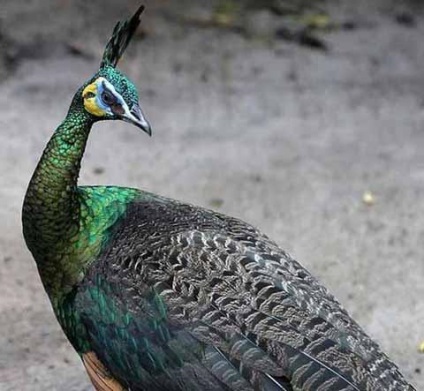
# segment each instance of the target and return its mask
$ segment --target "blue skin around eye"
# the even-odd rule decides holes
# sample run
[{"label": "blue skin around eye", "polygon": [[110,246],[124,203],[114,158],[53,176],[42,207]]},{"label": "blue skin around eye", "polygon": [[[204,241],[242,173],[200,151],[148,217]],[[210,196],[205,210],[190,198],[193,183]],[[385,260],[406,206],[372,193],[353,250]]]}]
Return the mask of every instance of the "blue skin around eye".
[{"label": "blue skin around eye", "polygon": [[98,92],[96,96],[96,102],[99,108],[110,114],[112,114],[111,110],[109,106],[105,104],[101,98],[102,95],[104,90],[104,86],[103,83],[97,83],[97,86]]},{"label": "blue skin around eye", "polygon": [[113,85],[109,85],[111,86],[109,88],[105,86],[105,82],[103,81],[98,81],[97,84],[97,88],[98,92],[96,98],[96,102],[98,106],[99,107],[109,114],[113,115],[113,113],[109,105],[104,102],[102,98],[103,92],[106,90],[110,92],[114,97],[115,98],[117,103],[124,107],[126,106],[125,102],[121,96],[115,91]]}]

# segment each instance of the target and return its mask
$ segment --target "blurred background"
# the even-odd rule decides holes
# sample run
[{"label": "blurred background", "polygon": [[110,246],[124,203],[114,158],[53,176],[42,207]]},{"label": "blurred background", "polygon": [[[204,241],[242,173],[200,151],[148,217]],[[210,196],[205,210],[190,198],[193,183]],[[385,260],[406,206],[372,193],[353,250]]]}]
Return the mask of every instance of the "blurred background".
[{"label": "blurred background", "polygon": [[[147,7],[139,33],[119,66],[139,87],[141,103],[155,135],[150,139],[124,123],[101,123],[93,129],[83,164],[81,183],[133,186],[224,212],[256,225],[297,258],[334,293],[354,317],[400,367],[403,373],[418,389],[424,389],[424,355],[419,348],[424,338],[424,2],[385,0],[306,0],[209,0],[143,0]],[[49,136],[65,116],[72,97],[79,86],[96,72],[105,44],[117,19],[125,18],[139,6],[139,0],[40,0],[22,1],[1,0],[0,9],[0,390],[91,390],[80,361],[57,325],[33,262],[21,235],[20,209],[27,184]]]}]

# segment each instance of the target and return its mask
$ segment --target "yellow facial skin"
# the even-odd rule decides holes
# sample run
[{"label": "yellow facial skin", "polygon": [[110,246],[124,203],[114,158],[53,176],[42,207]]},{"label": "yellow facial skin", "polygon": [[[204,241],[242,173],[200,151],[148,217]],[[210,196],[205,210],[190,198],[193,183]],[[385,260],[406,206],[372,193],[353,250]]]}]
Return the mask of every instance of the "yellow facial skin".
[{"label": "yellow facial skin", "polygon": [[84,106],[87,111],[93,115],[99,117],[103,117],[107,114],[103,109],[98,106],[96,97],[97,95],[97,86],[96,81],[87,86],[83,91],[82,95],[84,100]]}]

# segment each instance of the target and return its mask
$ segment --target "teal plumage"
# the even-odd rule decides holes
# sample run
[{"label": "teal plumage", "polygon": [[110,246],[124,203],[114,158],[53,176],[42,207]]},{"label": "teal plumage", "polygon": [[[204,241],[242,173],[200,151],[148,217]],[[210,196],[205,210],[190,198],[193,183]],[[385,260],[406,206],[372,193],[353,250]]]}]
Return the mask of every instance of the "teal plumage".
[{"label": "teal plumage", "polygon": [[139,23],[141,7],[130,20],[118,24],[106,48],[99,72],[77,91],[67,116],[48,144],[28,188],[23,207],[23,224],[25,240],[34,257],[57,318],[68,338],[82,359],[97,390],[268,390],[304,391],[357,390],[413,390],[394,365],[325,288],[298,263],[260,231],[244,222],[209,210],[182,203],[135,189],[112,187],[77,187],[77,178],[88,135],[94,122],[107,119],[121,119],[132,123],[149,133],[151,129],[138,106],[138,94],[132,83],[115,68]]}]

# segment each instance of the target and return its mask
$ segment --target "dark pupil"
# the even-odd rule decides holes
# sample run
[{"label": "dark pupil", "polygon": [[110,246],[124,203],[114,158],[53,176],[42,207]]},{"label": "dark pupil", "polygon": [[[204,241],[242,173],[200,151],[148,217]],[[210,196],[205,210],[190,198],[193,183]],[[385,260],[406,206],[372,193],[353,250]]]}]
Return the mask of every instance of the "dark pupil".
[{"label": "dark pupil", "polygon": [[114,98],[112,94],[106,91],[105,90],[102,94],[102,99],[104,102],[105,103],[109,105],[113,103],[114,102]]}]

